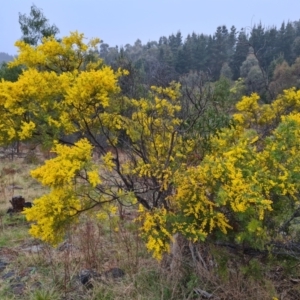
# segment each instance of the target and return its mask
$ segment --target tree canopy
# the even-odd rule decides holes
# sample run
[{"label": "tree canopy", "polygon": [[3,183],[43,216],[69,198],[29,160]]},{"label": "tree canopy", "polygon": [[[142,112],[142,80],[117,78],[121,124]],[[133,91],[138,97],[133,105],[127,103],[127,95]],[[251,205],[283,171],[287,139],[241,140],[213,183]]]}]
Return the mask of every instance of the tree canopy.
[{"label": "tree canopy", "polygon": [[54,36],[59,33],[59,28],[55,25],[50,25],[48,19],[44,15],[42,10],[33,4],[31,7],[29,16],[19,13],[19,22],[21,31],[23,35],[22,38],[23,41],[31,45],[36,45],[41,42],[43,37],[47,37]]}]

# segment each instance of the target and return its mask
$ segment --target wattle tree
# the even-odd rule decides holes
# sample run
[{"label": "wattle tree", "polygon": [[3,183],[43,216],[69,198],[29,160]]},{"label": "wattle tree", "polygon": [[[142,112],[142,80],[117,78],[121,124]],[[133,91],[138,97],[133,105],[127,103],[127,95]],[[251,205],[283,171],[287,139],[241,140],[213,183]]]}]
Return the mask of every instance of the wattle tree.
[{"label": "wattle tree", "polygon": [[[141,234],[145,240],[147,247],[159,260],[163,253],[170,250],[170,243],[177,232],[192,242],[205,241],[228,241],[238,244],[246,244],[259,249],[265,248],[282,236],[299,210],[300,160],[300,93],[294,89],[287,90],[271,104],[260,105],[257,94],[242,98],[236,106],[237,113],[232,114],[232,125],[208,135],[200,130],[199,119],[181,114],[180,85],[173,82],[168,88],[152,87],[144,99],[131,99],[122,95],[118,83],[120,76],[126,76],[127,70],[112,71],[96,54],[97,38],[85,44],[84,35],[75,32],[59,41],[51,37],[45,37],[40,45],[32,46],[18,40],[19,55],[10,66],[23,66],[23,72],[16,82],[2,81],[0,85],[0,143],[4,145],[17,141],[33,141],[52,148],[55,156],[31,172],[32,176],[49,188],[49,192],[34,201],[34,206],[25,210],[26,217],[31,223],[30,233],[35,237],[54,245],[61,241],[70,225],[79,221],[83,213],[100,221],[116,213],[123,206],[139,207],[137,220],[141,223]],[[209,148],[200,155],[194,156],[204,144]],[[191,102],[190,115],[196,112]]]}]

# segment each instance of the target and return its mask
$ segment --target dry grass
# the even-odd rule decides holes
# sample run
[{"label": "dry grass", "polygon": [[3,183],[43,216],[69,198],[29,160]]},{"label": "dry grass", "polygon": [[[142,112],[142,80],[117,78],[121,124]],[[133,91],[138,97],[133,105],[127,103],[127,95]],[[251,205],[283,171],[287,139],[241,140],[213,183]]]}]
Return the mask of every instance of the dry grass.
[{"label": "dry grass", "polygon": [[27,201],[31,201],[45,193],[45,188],[40,186],[30,175],[30,170],[37,166],[34,164],[29,164],[24,162],[24,158],[19,158],[15,157],[14,160],[6,159],[1,158],[0,163],[0,212],[6,211],[11,205],[9,201],[15,196],[22,195]]}]

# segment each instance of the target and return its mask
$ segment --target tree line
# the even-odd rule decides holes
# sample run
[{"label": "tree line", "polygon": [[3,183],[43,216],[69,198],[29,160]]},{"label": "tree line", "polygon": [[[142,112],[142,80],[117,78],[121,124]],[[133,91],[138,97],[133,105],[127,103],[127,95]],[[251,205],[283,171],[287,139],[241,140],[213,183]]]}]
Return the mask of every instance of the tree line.
[{"label": "tree line", "polygon": [[[176,34],[160,37],[158,41],[150,41],[144,44],[138,39],[133,45],[127,44],[121,47],[113,47],[102,41],[99,47],[93,51],[101,57],[107,65],[112,66],[115,70],[120,67],[129,71],[129,76],[121,80],[121,87],[125,94],[134,97],[142,96],[146,87],[153,85],[166,86],[173,80],[183,82],[191,73],[198,74],[199,78],[206,78],[206,81],[215,82],[225,76],[232,84],[241,78],[239,84],[243,94],[258,93],[264,102],[272,102],[283,89],[293,86],[298,88],[300,84],[297,79],[300,71],[298,58],[300,54],[300,21],[281,23],[280,29],[275,26],[266,28],[260,23],[250,28],[243,28],[239,30],[233,25],[229,29],[224,25],[218,27],[213,35],[191,33],[185,39],[179,30]],[[32,46],[41,43],[43,37],[55,36],[58,40],[59,30],[55,24],[51,25],[41,10],[33,4],[29,16],[19,13],[19,21],[22,34],[21,39]],[[12,81],[16,81],[21,71],[21,67],[8,69],[7,64],[3,62],[0,72],[0,78]]]},{"label": "tree line", "polygon": [[184,39],[180,31],[167,37],[163,36],[157,41],[151,41],[143,45],[139,39],[133,45],[127,44],[119,49],[115,47],[111,47],[105,43],[101,43],[99,53],[106,63],[113,66],[119,66],[122,61],[130,62],[134,68],[138,70],[144,82],[150,82],[150,84],[166,84],[172,80],[177,80],[182,76],[191,72],[205,72],[211,81],[218,81],[222,75],[234,81],[244,77],[247,93],[258,92],[267,99],[274,99],[275,95],[269,91],[269,84],[273,80],[276,68],[284,62],[291,66],[300,54],[300,21],[294,22],[283,22],[280,28],[273,27],[264,28],[261,23],[248,30],[242,28],[239,32],[234,25],[229,30],[225,25],[217,27],[216,31],[213,35],[199,34],[194,33],[190,34]]}]

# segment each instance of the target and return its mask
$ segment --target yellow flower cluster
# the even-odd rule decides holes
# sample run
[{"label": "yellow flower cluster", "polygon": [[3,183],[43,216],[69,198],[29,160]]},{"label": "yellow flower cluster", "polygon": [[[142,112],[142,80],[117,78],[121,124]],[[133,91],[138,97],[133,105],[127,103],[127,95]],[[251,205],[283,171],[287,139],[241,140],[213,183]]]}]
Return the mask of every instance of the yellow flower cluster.
[{"label": "yellow flower cluster", "polygon": [[234,120],[240,125],[244,128],[248,128],[258,126],[267,126],[274,127],[274,123],[277,126],[280,121],[282,116],[291,112],[294,111],[298,112],[300,108],[300,91],[294,88],[288,90],[284,90],[283,94],[278,96],[279,97],[270,104],[259,105],[259,96],[255,93],[250,96],[243,97],[241,101],[235,106],[239,112],[233,116]]},{"label": "yellow flower cluster", "polygon": [[75,146],[71,147],[64,145],[57,144],[52,151],[58,155],[54,158],[46,161],[44,165],[32,171],[31,170],[31,175],[42,183],[43,185],[51,187],[56,188],[71,184],[74,178],[78,173],[81,170],[89,163],[91,159],[91,155],[92,147],[89,142],[85,139],[75,142]]},{"label": "yellow flower cluster", "polygon": [[[159,210],[149,213],[142,212],[144,219],[142,230],[147,239],[147,246],[158,259],[167,248],[166,243],[171,241],[170,235],[179,232],[193,242],[204,240],[208,236],[217,232],[231,236],[239,243],[246,241],[253,243],[258,246],[268,242],[271,237],[271,232],[265,224],[266,216],[273,217],[273,221],[278,220],[280,226],[280,215],[287,213],[287,207],[295,208],[299,206],[298,192],[300,188],[300,116],[299,109],[300,94],[293,89],[287,91],[270,105],[258,105],[258,95],[243,98],[237,106],[241,113],[233,116],[239,126],[224,129],[210,139],[211,150],[198,165],[179,170],[172,174],[172,181],[176,188],[176,192],[168,198],[172,208],[172,212],[164,212]],[[277,128],[269,133],[268,137],[262,140],[260,134],[260,127],[271,125],[277,124]],[[164,229],[157,232],[157,228]]]},{"label": "yellow flower cluster", "polygon": [[[100,41],[99,39],[91,39],[88,44],[84,43],[85,35],[80,33],[76,32],[71,32],[70,36],[63,37],[61,41],[57,41],[54,37],[43,38],[43,43],[35,47],[33,47],[20,40],[15,43],[15,46],[19,48],[19,52],[17,58],[9,65],[14,66],[23,65],[29,68],[34,68],[38,67],[43,70],[54,71],[59,73],[64,72],[70,72],[84,68],[85,58],[90,50],[95,50]],[[99,60],[97,65],[101,64],[101,60]]]},{"label": "yellow flower cluster", "polygon": [[152,87],[153,93],[149,99],[129,100],[129,105],[134,110],[130,119],[123,119],[123,126],[131,140],[138,145],[142,144],[141,157],[137,159],[136,163],[132,168],[132,173],[140,177],[156,178],[162,190],[167,190],[173,179],[173,175],[176,170],[183,168],[187,156],[194,150],[194,144],[192,140],[184,141],[182,136],[178,132],[178,126],[183,122],[176,115],[181,109],[179,101],[179,84],[172,83],[170,87],[164,88]]},{"label": "yellow flower cluster", "polygon": [[146,211],[141,207],[139,208],[140,215],[137,220],[142,222],[142,225],[140,229],[142,233],[142,237],[143,235],[147,241],[146,244],[147,249],[153,253],[153,257],[154,257],[160,261],[162,257],[162,253],[170,251],[170,246],[168,242],[170,240],[172,240],[172,234],[166,227],[167,222],[166,221],[167,215],[171,214],[164,209],[164,208],[151,211],[153,212]]},{"label": "yellow flower cluster", "polygon": [[71,134],[79,130],[84,130],[88,126],[91,131],[100,127],[100,119],[94,117],[98,112],[111,105],[112,96],[120,91],[117,81],[120,76],[125,74],[119,69],[116,73],[109,67],[103,65],[102,60],[94,56],[93,63],[86,61],[99,42],[98,38],[84,44],[84,35],[74,31],[70,36],[57,41],[52,37],[44,39],[41,45],[33,47],[21,41],[15,42],[19,50],[19,56],[9,65],[13,66],[22,65],[24,69],[17,82],[0,81],[0,140],[2,144],[18,140],[25,140],[34,136],[48,137],[52,139],[58,138],[61,134]]},{"label": "yellow flower cluster", "polygon": [[76,212],[81,208],[80,200],[75,196],[73,190],[59,189],[53,189],[50,193],[39,198],[34,201],[34,206],[29,209],[25,209],[24,213],[28,221],[32,221],[33,222],[30,229],[30,234],[35,237],[53,245],[56,245],[64,239],[67,225],[76,222],[77,220]]}]

